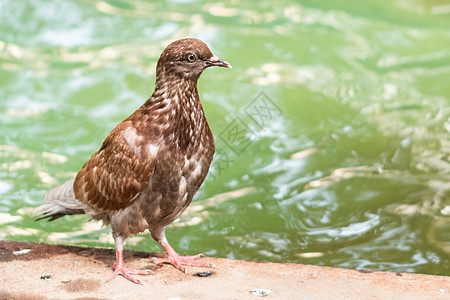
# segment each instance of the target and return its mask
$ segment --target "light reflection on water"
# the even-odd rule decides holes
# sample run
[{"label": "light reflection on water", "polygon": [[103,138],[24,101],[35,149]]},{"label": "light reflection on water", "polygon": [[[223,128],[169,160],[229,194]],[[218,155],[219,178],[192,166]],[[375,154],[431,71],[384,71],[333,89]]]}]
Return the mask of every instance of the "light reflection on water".
[{"label": "light reflection on water", "polygon": [[[326,7],[313,1],[287,1],[281,4],[264,1],[258,3],[178,1],[152,3],[143,1],[61,1],[9,2],[0,11],[0,117],[0,238],[112,247],[111,230],[96,223],[85,223],[87,216],[71,216],[59,221],[35,223],[29,216],[31,209],[41,203],[46,191],[73,176],[113,127],[141,104],[153,91],[155,63],[163,47],[173,40],[187,36],[203,38],[217,55],[232,63],[233,71],[207,70],[198,83],[208,120],[216,137],[217,153],[211,173],[190,208],[168,231],[168,238],[181,253],[201,252],[222,257],[304,263],[354,268],[449,275],[450,156],[450,72],[448,4],[443,1],[380,1],[374,7],[343,1],[328,3]],[[237,117],[247,126],[249,145],[237,155],[223,139],[228,127]],[[248,114],[249,106],[262,92],[276,105],[280,116],[266,119],[263,126]],[[147,234],[128,239],[128,249],[161,251]]]}]

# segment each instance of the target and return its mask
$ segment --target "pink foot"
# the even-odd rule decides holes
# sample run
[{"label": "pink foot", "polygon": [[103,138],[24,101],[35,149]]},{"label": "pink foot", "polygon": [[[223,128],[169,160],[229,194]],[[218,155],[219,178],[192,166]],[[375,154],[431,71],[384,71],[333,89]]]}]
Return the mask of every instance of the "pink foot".
[{"label": "pink foot", "polygon": [[154,257],[150,260],[155,263],[170,263],[178,269],[185,273],[187,273],[185,269],[182,265],[196,266],[201,267],[215,268],[215,264],[196,260],[204,256],[204,254],[200,254],[192,256],[182,256],[178,255],[168,242],[165,236],[164,228],[160,228],[152,231],[151,232],[153,239],[159,243],[167,253],[167,258],[158,258]]},{"label": "pink foot", "polygon": [[148,269],[140,270],[128,268],[124,266],[123,257],[123,251],[116,251],[116,255],[117,263],[114,265],[115,269],[112,275],[107,281],[108,282],[112,280],[119,274],[120,274],[124,277],[132,282],[137,284],[141,283],[141,281],[131,276],[131,274],[144,275],[152,274],[153,272],[152,270]]},{"label": "pink foot", "polygon": [[196,260],[204,256],[204,254],[200,254],[192,256],[181,256],[175,253],[175,254],[170,255],[170,253],[167,258],[158,258],[154,257],[150,260],[153,260],[151,261],[158,264],[163,263],[169,263],[171,264],[181,271],[186,273],[186,269],[181,265],[184,265],[202,267],[215,268],[215,265],[212,263],[204,262]]},{"label": "pink foot", "polygon": [[153,271],[148,269],[142,270],[138,270],[125,267],[123,265],[119,267],[115,266],[115,269],[112,275],[107,281],[111,281],[112,280],[119,274],[120,274],[124,277],[132,282],[137,284],[141,283],[141,281],[131,276],[131,274],[142,275],[146,275],[154,273],[153,272]]}]

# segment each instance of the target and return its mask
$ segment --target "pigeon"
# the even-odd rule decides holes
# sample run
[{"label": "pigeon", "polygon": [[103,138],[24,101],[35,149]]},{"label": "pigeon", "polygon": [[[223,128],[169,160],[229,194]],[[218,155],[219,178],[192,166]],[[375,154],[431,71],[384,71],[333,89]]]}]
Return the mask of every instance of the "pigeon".
[{"label": "pigeon", "polygon": [[167,258],[152,258],[154,263],[169,263],[185,273],[184,265],[204,267],[214,267],[214,265],[197,259],[205,255],[184,256],[178,255],[166,239],[165,228],[177,219],[188,206],[207,175],[215,150],[214,138],[206,119],[199,97],[197,87],[198,78],[206,68],[214,66],[232,68],[230,64],[213,54],[206,44],[199,39],[187,38],[173,42],[167,46],[160,56],[156,68],[156,81],[154,93],[142,106],[115,127],[106,138],[97,152],[92,155],[75,177],[49,191],[44,198],[45,203],[34,210],[33,215],[38,216],[38,220],[47,218],[51,221],[67,215],[86,214],[111,226],[115,243],[116,261],[113,274],[107,281],[114,279],[118,274],[135,283],[141,283],[131,274],[151,274],[151,270],[138,270],[125,267],[123,257],[123,243],[128,236],[149,230],[153,239],[160,244],[167,253]]}]

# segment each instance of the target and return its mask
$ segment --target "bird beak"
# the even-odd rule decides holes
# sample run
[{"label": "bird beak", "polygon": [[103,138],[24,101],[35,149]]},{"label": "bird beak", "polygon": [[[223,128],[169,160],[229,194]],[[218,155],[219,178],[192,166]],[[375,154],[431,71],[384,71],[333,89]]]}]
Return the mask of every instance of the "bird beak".
[{"label": "bird beak", "polygon": [[232,65],[227,62],[222,60],[218,57],[215,55],[214,55],[208,60],[206,60],[206,62],[208,66],[214,66],[225,67],[231,69],[232,69]]}]

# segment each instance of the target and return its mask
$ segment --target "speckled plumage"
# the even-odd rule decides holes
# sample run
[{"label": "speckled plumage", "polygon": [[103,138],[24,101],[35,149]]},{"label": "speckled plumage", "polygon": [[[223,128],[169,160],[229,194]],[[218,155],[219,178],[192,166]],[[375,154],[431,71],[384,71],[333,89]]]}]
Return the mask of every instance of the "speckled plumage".
[{"label": "speckled plumage", "polygon": [[[44,218],[49,217],[53,220],[67,214],[84,213],[111,225],[116,243],[116,251],[122,251],[122,241],[131,234],[136,234],[148,229],[152,232],[152,237],[161,244],[168,253],[170,259],[173,250],[165,239],[164,228],[173,222],[187,207],[207,175],[214,153],[214,139],[205,117],[197,91],[197,80],[204,69],[210,66],[232,67],[214,55],[202,41],[195,39],[184,39],[172,43],[162,53],[157,63],[155,92],[143,105],[111,131],[100,148],[85,164],[75,178],[52,190],[45,197],[46,203],[34,212]],[[138,281],[121,271],[124,276],[133,281]],[[184,270],[179,263],[171,262],[177,267]],[[118,257],[117,268],[120,264]]]}]

